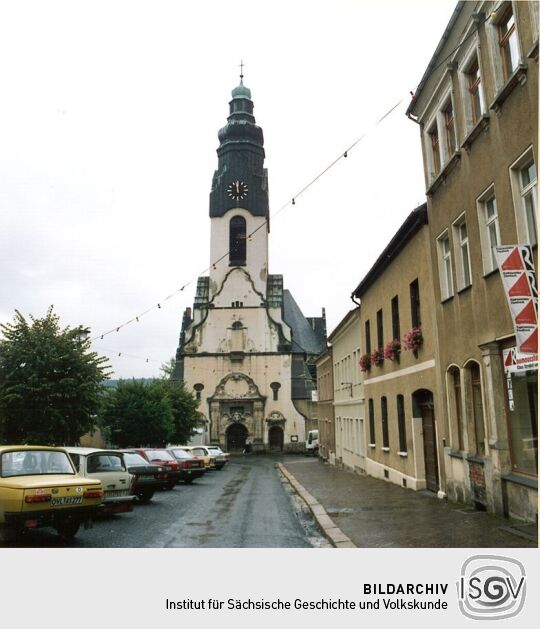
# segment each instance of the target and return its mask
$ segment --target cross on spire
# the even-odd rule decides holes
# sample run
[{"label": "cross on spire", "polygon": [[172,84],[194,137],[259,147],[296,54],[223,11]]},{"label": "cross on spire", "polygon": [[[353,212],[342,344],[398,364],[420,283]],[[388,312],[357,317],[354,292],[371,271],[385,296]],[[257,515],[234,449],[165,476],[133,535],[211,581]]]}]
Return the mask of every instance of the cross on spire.
[{"label": "cross on spire", "polygon": [[242,59],[241,62],[239,66],[241,70],[240,76],[241,82],[242,86],[243,84],[243,80],[244,76],[243,72],[243,68],[245,64],[244,63]]}]

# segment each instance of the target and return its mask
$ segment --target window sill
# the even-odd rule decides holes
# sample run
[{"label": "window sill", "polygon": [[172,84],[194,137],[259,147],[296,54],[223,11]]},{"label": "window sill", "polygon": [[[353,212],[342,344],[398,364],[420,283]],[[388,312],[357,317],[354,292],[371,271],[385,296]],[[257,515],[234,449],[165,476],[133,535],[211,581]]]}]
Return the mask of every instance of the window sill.
[{"label": "window sill", "polygon": [[368,445],[370,446],[368,447],[372,448],[372,449],[376,447],[376,444],[375,443],[372,443]]},{"label": "window sill", "polygon": [[467,293],[471,288],[472,290],[472,283],[460,289],[457,292],[457,294],[461,296],[461,295]]},{"label": "window sill", "polygon": [[511,75],[503,86],[498,92],[490,106],[490,109],[494,110],[497,115],[499,114],[503,104],[516,87],[519,84],[524,85],[527,79],[527,66],[524,64],[519,64],[515,71]]},{"label": "window sill", "polygon": [[461,460],[463,460],[463,455],[462,451],[458,450],[450,450],[448,453],[449,457],[454,458]]},{"label": "window sill", "polygon": [[445,304],[451,301],[454,297],[454,295],[451,295],[446,297],[445,296],[442,300],[441,298],[441,304]]},{"label": "window sill", "polygon": [[474,141],[479,137],[481,133],[489,127],[489,114],[483,114],[476,124],[471,129],[461,145],[468,153]]},{"label": "window sill", "polygon": [[452,171],[461,159],[461,154],[457,149],[452,156],[429,186],[425,193],[431,197],[441,185],[441,184],[445,182],[448,176]]},{"label": "window sill", "polygon": [[500,475],[503,480],[526,486],[531,488],[538,489],[538,479],[535,477],[523,475],[519,473],[512,472],[506,475]]},{"label": "window sill", "polygon": [[397,454],[401,457],[407,457],[408,455],[408,453],[406,452],[400,451],[399,450]]},{"label": "window sill", "polygon": [[471,463],[478,464],[483,466],[485,463],[484,459],[479,455],[474,454],[476,455],[468,455],[466,458],[467,461]]},{"label": "window sill", "polygon": [[527,54],[527,58],[532,59],[538,62],[539,58],[539,40],[537,39],[530,50]]},{"label": "window sill", "polygon": [[386,453],[390,452],[390,448],[388,447],[383,447],[380,449],[384,452],[388,452]]},{"label": "window sill", "polygon": [[483,277],[486,279],[489,277],[495,276],[495,275],[499,273],[499,271],[498,267],[484,273]]}]

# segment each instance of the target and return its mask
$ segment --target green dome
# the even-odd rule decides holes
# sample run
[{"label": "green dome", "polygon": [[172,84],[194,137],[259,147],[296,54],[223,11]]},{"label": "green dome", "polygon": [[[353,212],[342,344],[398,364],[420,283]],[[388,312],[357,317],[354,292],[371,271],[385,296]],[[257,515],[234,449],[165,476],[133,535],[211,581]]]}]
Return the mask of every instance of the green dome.
[{"label": "green dome", "polygon": [[238,86],[233,89],[231,93],[233,98],[239,98],[244,97],[250,99],[251,99],[251,93],[250,89],[243,85],[242,81]]}]

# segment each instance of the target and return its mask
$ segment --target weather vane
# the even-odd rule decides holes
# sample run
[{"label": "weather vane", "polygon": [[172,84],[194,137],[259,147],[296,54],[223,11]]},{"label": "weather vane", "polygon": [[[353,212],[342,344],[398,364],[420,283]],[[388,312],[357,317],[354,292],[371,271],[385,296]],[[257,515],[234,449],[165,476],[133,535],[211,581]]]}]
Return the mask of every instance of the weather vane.
[{"label": "weather vane", "polygon": [[241,60],[241,62],[239,66],[241,69],[240,77],[241,81],[241,83],[243,83],[243,79],[244,77],[243,72],[243,68],[245,64],[244,65],[243,60]]}]

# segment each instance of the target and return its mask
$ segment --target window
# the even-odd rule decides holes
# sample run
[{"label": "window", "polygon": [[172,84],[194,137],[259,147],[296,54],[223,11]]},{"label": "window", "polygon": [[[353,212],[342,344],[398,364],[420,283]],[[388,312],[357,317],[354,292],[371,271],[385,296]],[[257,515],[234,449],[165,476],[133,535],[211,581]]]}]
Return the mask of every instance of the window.
[{"label": "window", "polygon": [[[485,455],[485,441],[484,418],[482,392],[480,372],[480,366],[474,362],[467,366],[467,370],[469,378],[469,407],[474,431],[475,453],[482,456]],[[469,450],[473,449],[469,445]]]},{"label": "window", "polygon": [[450,243],[448,232],[439,237],[438,242],[439,271],[442,301],[450,297],[454,295],[453,282],[452,265]]},{"label": "window", "polygon": [[459,368],[454,367],[449,370],[448,388],[450,407],[450,419],[452,426],[452,447],[464,451],[463,430],[462,398],[461,377]]},{"label": "window", "polygon": [[510,172],[516,217],[518,237],[518,243],[536,245],[538,240],[537,235],[537,222],[538,218],[537,201],[537,175],[535,161],[532,152],[532,146],[510,167]]},{"label": "window", "polygon": [[370,321],[366,319],[365,324],[365,340],[366,352],[367,354],[371,354],[371,349],[370,328]]},{"label": "window", "polygon": [[481,87],[481,78],[477,55],[475,53],[473,60],[467,68],[465,72],[467,80],[467,86],[469,94],[469,106],[471,121],[473,126],[479,121],[485,109],[483,99],[483,95]]},{"label": "window", "polygon": [[504,79],[507,80],[517,67],[519,60],[519,53],[516,28],[515,27],[515,20],[511,5],[509,5],[497,25],[498,29],[499,45]]},{"label": "window", "polygon": [[241,216],[236,216],[231,219],[229,229],[229,250],[230,266],[242,266],[246,264],[246,220]]},{"label": "window", "polygon": [[376,441],[375,430],[374,404],[373,399],[370,398],[368,402],[369,424],[370,445],[375,445]]},{"label": "window", "polygon": [[272,388],[273,396],[273,400],[276,401],[278,400],[278,395],[280,387],[281,389],[281,384],[278,382],[274,382],[270,383],[270,385],[271,390]]},{"label": "window", "polygon": [[509,413],[509,424],[511,457],[512,467],[515,471],[537,476],[538,464],[538,378],[537,371],[517,372],[511,376],[513,399],[513,408]]},{"label": "window", "polygon": [[419,286],[418,279],[415,279],[410,285],[410,293],[411,315],[411,321],[413,327],[421,327],[420,303],[420,299]]},{"label": "window", "polygon": [[398,295],[394,296],[391,301],[392,323],[392,331],[393,339],[400,339],[400,327],[399,310],[399,306]]},{"label": "window", "polygon": [[454,232],[454,241],[456,248],[456,265],[458,286],[458,290],[462,290],[471,285],[471,276],[470,255],[467,225],[465,220],[462,216],[453,226]]},{"label": "window", "polygon": [[382,396],[381,401],[381,422],[382,428],[383,448],[389,449],[389,435],[388,426],[387,403],[387,398]]},{"label": "window", "polygon": [[478,219],[479,224],[482,253],[484,274],[488,274],[497,268],[497,264],[495,256],[494,247],[499,246],[501,242],[499,228],[497,205],[493,187],[492,185],[477,201]]},{"label": "window", "polygon": [[399,451],[404,453],[407,452],[406,431],[405,412],[404,403],[404,399],[403,395],[397,395],[397,412],[398,424],[399,446]]},{"label": "window", "polygon": [[384,344],[383,323],[383,313],[382,309],[377,311],[377,344],[378,348],[382,348]]},{"label": "window", "polygon": [[446,141],[446,145],[447,153],[448,157],[452,156],[456,150],[455,122],[453,108],[451,98],[445,106],[442,111],[444,119]]},{"label": "window", "polygon": [[428,132],[429,140],[430,140],[432,163],[433,175],[435,177],[440,173],[441,167],[440,149],[439,142],[439,136],[436,121]]}]

